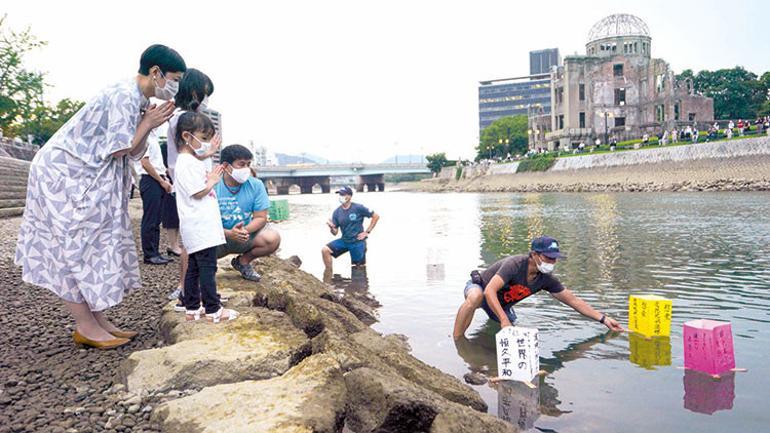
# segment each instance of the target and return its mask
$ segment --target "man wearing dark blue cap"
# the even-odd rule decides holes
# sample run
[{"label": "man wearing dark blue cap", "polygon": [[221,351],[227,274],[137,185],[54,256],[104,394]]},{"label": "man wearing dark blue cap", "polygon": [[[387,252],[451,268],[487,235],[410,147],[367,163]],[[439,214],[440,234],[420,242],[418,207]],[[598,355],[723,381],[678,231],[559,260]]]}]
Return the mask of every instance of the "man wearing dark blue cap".
[{"label": "man wearing dark blue cap", "polygon": [[[350,252],[352,265],[357,266],[363,266],[366,262],[366,240],[380,218],[378,214],[360,204],[351,202],[353,193],[351,187],[345,186],[336,191],[341,205],[336,209],[327,224],[332,235],[337,235],[338,230],[342,230],[342,237],[331,242],[322,248],[322,256],[327,272],[332,270],[332,258],[336,258],[346,252]],[[363,224],[364,218],[371,218],[368,228],[364,231]]]},{"label": "man wearing dark blue cap", "polygon": [[512,326],[516,319],[513,305],[541,290],[546,290],[555,298],[587,317],[603,324],[613,331],[624,331],[617,321],[597,311],[560,283],[552,274],[557,259],[564,257],[560,252],[558,241],[548,236],[543,236],[532,240],[530,253],[526,255],[509,256],[497,262],[482,272],[475,271],[471,274],[472,278],[466,285],[464,292],[465,300],[459,309],[456,318],[453,335],[455,339],[461,338],[472,321],[476,308],[482,308],[491,319],[500,322],[501,327]]}]

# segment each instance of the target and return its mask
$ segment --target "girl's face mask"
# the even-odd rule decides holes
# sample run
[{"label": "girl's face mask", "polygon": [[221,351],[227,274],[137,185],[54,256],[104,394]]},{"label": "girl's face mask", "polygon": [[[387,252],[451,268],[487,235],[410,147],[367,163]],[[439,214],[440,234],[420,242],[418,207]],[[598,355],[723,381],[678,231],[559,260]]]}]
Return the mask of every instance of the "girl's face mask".
[{"label": "girl's face mask", "polygon": [[197,148],[193,148],[194,152],[198,155],[201,156],[205,154],[208,152],[211,146],[210,142],[206,142],[202,141],[199,139],[194,135],[192,135],[192,138],[197,141],[200,145],[200,147],[196,149]]}]

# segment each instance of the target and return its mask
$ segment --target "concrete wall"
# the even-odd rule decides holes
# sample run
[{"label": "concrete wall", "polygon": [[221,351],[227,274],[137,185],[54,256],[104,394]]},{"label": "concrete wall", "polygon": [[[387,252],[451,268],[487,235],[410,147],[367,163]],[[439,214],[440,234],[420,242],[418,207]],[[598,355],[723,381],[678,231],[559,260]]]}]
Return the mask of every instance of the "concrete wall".
[{"label": "concrete wall", "polygon": [[30,161],[34,158],[34,157],[38,148],[25,144],[18,145],[8,138],[0,138],[0,156]]},{"label": "concrete wall", "polygon": [[492,165],[488,170],[488,174],[496,175],[499,174],[515,174],[518,168],[519,163],[517,160],[516,162],[501,164]]},{"label": "concrete wall", "polygon": [[454,166],[449,166],[447,167],[443,167],[439,173],[437,177],[441,179],[454,179],[456,175],[456,167]]},{"label": "concrete wall", "polygon": [[724,158],[757,155],[770,155],[770,137],[765,136],[741,140],[706,143],[669,147],[659,147],[635,151],[629,151],[562,158],[557,159],[550,171],[557,171],[612,167],[630,165],[666,162],[670,161],[677,162],[702,159],[717,158]]},{"label": "concrete wall", "polygon": [[[463,167],[461,178],[465,179],[469,179],[480,176],[485,175],[515,174],[518,168],[519,162],[515,162],[502,164],[481,164]],[[449,179],[454,180],[456,177],[456,173],[457,167],[453,166],[451,167],[444,167],[437,177],[441,179]]]}]

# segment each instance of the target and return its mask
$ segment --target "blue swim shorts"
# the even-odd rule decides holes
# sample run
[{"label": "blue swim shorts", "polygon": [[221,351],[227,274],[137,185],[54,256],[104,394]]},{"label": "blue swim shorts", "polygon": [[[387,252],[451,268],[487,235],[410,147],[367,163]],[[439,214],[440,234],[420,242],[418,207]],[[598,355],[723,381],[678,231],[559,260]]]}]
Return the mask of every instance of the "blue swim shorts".
[{"label": "blue swim shorts", "polygon": [[[500,322],[496,314],[492,310],[487,303],[486,298],[482,300],[481,308],[485,311],[489,318],[497,322]],[[506,309],[508,310],[504,309],[509,320],[511,324],[515,324],[517,317],[512,304]],[[464,297],[467,298],[469,291],[474,288],[477,288],[483,292],[483,288],[479,285],[475,284],[470,280],[468,280],[464,289]]]}]

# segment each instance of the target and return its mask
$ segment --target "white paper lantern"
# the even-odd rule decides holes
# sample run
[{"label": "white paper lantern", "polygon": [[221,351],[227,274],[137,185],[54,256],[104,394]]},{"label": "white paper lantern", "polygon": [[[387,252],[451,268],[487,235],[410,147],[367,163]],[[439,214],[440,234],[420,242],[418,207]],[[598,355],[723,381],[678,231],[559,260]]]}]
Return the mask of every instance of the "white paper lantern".
[{"label": "white paper lantern", "polygon": [[513,380],[525,382],[530,382],[540,369],[539,362],[538,330],[533,328],[516,327],[512,326],[504,328],[496,334],[498,377],[502,380]]}]

